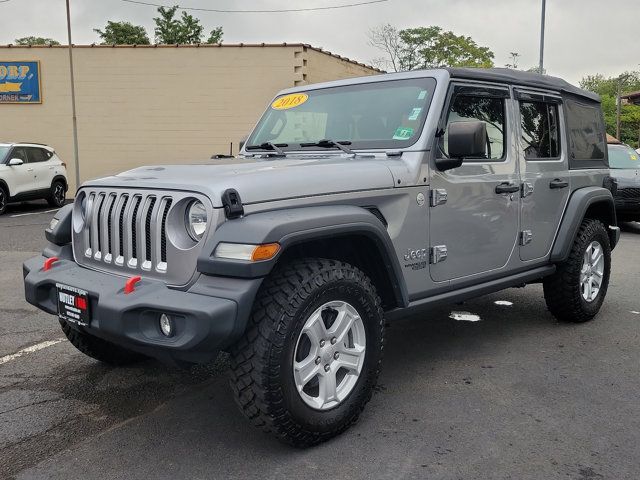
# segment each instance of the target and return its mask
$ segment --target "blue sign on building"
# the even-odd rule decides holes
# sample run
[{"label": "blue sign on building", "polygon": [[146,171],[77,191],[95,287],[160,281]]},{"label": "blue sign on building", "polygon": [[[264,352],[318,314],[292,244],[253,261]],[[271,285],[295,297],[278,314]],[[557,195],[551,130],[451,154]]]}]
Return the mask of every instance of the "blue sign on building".
[{"label": "blue sign on building", "polygon": [[41,103],[40,66],[39,61],[0,61],[0,104],[7,103]]}]

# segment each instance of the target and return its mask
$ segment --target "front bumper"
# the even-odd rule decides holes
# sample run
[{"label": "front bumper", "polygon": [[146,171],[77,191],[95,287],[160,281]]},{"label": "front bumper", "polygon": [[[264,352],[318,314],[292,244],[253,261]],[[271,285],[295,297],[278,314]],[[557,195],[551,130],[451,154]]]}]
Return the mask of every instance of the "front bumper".
[{"label": "front bumper", "polygon": [[[214,359],[219,351],[230,344],[244,328],[243,319],[238,319],[238,301],[210,295],[221,291],[206,284],[195,284],[187,292],[169,288],[162,282],[145,279],[136,284],[135,292],[124,294],[125,277],[89,270],[68,259],[55,262],[50,270],[43,271],[44,256],[38,256],[26,261],[23,265],[26,301],[50,314],[57,314],[57,283],[71,286],[86,290],[89,294],[90,324],[86,327],[72,325],[77,329],[126,348],[169,363],[205,363]],[[174,320],[175,334],[171,337],[164,337],[159,328],[159,316],[163,313],[169,314]],[[249,290],[255,294],[257,285]]]}]

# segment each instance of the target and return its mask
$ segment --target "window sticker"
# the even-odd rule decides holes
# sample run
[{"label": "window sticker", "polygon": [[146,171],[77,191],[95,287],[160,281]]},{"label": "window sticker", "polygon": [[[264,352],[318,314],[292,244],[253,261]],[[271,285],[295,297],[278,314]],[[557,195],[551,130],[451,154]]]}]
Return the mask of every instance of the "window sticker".
[{"label": "window sticker", "polygon": [[413,136],[414,132],[414,128],[404,127],[398,127],[393,136],[392,139],[397,140],[405,140],[409,139]]},{"label": "window sticker", "polygon": [[278,98],[271,104],[271,108],[278,110],[285,110],[289,109],[294,108],[304,103],[308,100],[308,95],[304,93],[295,93],[293,94],[289,94]]},{"label": "window sticker", "polygon": [[634,161],[637,161],[638,159],[637,155],[633,154],[630,154],[630,159]]},{"label": "window sticker", "polygon": [[426,98],[427,92],[427,90],[421,90],[418,96],[418,100],[422,100]]},{"label": "window sticker", "polygon": [[413,108],[411,112],[408,117],[409,122],[410,121],[414,121],[417,120],[422,110],[422,108]]}]

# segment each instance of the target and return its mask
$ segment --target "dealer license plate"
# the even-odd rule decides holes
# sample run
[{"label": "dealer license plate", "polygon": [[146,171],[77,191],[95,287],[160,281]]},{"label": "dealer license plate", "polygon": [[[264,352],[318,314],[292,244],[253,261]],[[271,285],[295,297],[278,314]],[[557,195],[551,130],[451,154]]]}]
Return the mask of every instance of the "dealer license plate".
[{"label": "dealer license plate", "polygon": [[61,284],[56,284],[58,297],[58,314],[60,318],[69,322],[84,326],[89,325],[90,318],[89,311],[89,297],[87,291],[70,286]]}]

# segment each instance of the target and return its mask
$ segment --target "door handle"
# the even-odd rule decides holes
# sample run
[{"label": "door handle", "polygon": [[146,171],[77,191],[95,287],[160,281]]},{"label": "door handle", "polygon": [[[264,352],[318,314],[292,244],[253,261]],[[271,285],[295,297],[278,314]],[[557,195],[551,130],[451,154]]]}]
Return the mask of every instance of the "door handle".
[{"label": "door handle", "polygon": [[520,191],[520,186],[512,183],[506,182],[496,185],[495,190],[496,194],[500,194],[515,193],[519,191]]},{"label": "door handle", "polygon": [[549,185],[549,188],[554,189],[558,189],[565,188],[569,186],[569,182],[568,181],[556,178],[557,179],[552,180]]},{"label": "door handle", "polygon": [[29,172],[33,172],[35,170],[32,168],[26,170]]}]

